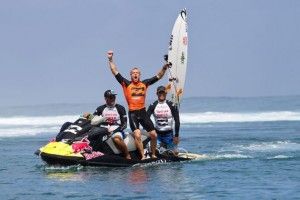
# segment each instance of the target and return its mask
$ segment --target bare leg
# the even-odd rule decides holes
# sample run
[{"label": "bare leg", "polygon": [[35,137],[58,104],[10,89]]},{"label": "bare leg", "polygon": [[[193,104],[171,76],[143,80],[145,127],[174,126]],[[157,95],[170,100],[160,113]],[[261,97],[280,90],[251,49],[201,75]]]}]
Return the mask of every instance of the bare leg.
[{"label": "bare leg", "polygon": [[140,154],[141,158],[141,160],[145,159],[144,151],[142,142],[141,137],[141,131],[138,129],[137,128],[134,132],[134,138],[136,147]]},{"label": "bare leg", "polygon": [[150,131],[151,145],[151,154],[152,152],[151,157],[153,158],[157,158],[155,154],[156,150],[157,142],[157,134],[155,130],[151,130],[153,131]]},{"label": "bare leg", "polygon": [[126,145],[123,141],[119,136],[117,136],[113,138],[113,141],[117,148],[124,154],[126,159],[131,159],[131,157],[129,153]]}]

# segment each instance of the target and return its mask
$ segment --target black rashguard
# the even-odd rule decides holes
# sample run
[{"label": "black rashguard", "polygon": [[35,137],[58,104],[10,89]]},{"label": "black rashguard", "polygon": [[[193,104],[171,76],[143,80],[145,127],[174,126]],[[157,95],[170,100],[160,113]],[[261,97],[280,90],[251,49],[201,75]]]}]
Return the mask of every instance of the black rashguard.
[{"label": "black rashguard", "polygon": [[101,116],[100,115],[106,118],[106,121],[101,123],[100,125],[115,125],[119,126],[112,132],[114,133],[123,131],[127,126],[127,117],[125,108],[119,104],[115,104],[115,106],[111,106],[111,107],[105,104],[103,105],[98,107],[94,113],[92,114]]}]

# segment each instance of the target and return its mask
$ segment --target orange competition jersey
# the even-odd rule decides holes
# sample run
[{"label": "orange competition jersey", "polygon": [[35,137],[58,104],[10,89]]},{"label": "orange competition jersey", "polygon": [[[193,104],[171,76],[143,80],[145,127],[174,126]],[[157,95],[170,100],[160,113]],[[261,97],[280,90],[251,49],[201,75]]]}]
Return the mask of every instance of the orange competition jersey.
[{"label": "orange competition jersey", "polygon": [[122,86],[125,97],[128,104],[129,108],[130,111],[139,110],[145,108],[145,104],[146,92],[149,85],[153,84],[159,80],[157,77],[157,76],[152,77],[152,78],[141,81],[137,83],[134,83],[124,78],[119,72],[115,77]]}]

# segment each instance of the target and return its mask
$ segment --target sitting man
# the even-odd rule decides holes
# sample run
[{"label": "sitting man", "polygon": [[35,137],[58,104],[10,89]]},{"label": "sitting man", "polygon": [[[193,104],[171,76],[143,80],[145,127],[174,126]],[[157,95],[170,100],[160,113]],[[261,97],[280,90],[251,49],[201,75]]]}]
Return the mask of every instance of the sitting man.
[{"label": "sitting man", "polygon": [[[163,86],[159,86],[157,89],[157,94],[158,100],[157,100],[152,104],[148,107],[147,113],[151,116],[153,114],[155,121],[155,129],[157,133],[158,137],[158,141],[160,142],[160,146],[161,146],[167,149],[173,150],[174,153],[177,154],[177,146],[179,142],[179,132],[180,124],[179,113],[177,107],[173,105],[174,104],[170,101],[166,100],[166,94],[167,96],[166,88]],[[173,129],[173,123],[175,120],[175,134],[174,136]]]},{"label": "sitting man", "polygon": [[[93,112],[94,117],[92,120],[92,124],[95,125],[100,125],[100,127],[108,128],[107,129],[110,133],[113,141],[116,146],[124,155],[126,159],[131,159],[131,157],[128,150],[126,145],[123,140],[124,139],[124,135],[123,130],[126,129],[127,125],[127,119],[126,112],[124,107],[120,105],[115,103],[116,97],[116,93],[112,90],[107,90],[104,94],[106,104],[99,106],[94,113]],[[94,120],[97,118],[96,115],[101,117],[101,120]]]}]

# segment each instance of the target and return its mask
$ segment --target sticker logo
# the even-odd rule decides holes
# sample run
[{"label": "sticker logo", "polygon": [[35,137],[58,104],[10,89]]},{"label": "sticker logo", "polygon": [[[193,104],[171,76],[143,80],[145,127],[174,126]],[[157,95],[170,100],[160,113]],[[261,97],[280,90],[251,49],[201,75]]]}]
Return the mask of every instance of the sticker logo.
[{"label": "sticker logo", "polygon": [[185,60],[185,56],[183,51],[181,57],[181,64],[184,64]]},{"label": "sticker logo", "polygon": [[186,36],[184,37],[183,38],[183,44],[186,45],[188,44],[188,37]]},{"label": "sticker logo", "polygon": [[108,136],[106,134],[104,137],[103,135],[102,141],[106,141],[108,138]]},{"label": "sticker logo", "polygon": [[87,161],[88,160],[98,157],[105,155],[101,152],[95,151],[94,151],[91,153],[84,153],[83,155]]},{"label": "sticker logo", "polygon": [[169,43],[169,49],[171,52],[172,48],[173,35],[171,35]]}]

